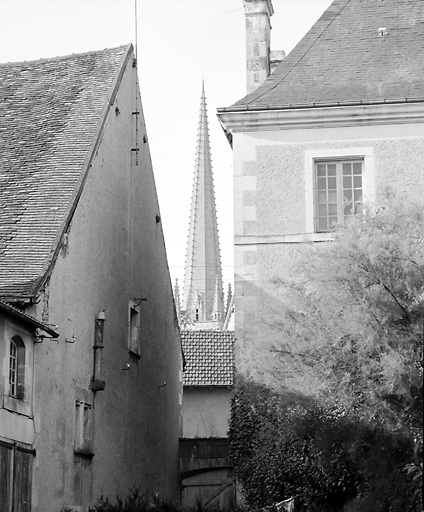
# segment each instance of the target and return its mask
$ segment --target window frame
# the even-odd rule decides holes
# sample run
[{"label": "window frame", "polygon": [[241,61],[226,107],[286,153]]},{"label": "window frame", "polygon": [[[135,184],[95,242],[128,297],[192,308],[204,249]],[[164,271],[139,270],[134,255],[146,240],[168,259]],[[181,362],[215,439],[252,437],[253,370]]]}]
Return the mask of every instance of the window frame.
[{"label": "window frame", "polygon": [[88,459],[91,459],[94,455],[94,413],[93,400],[91,392],[82,388],[77,388],[76,391],[74,412],[75,410],[74,427],[74,455]]},{"label": "window frame", "polygon": [[[344,225],[346,220],[345,207],[348,203],[356,210],[356,205],[360,204],[361,211],[364,203],[363,198],[363,180],[364,160],[361,158],[341,158],[337,159],[314,159],[315,210],[315,233],[328,233],[333,231],[337,226]],[[350,176],[344,174],[344,168],[345,164],[352,164]],[[353,166],[359,162],[361,166],[361,170],[360,174],[355,174]],[[353,178],[350,188],[345,187],[344,182],[345,178]],[[348,191],[352,193],[352,199],[347,203],[345,201],[345,195]],[[320,201],[318,195],[324,191],[326,196],[327,201]],[[355,190],[360,189],[361,193],[360,201],[355,199]],[[355,177],[360,176],[361,187],[355,187]],[[320,219],[326,219],[327,228],[320,227]],[[327,211],[325,215],[320,215],[320,206],[325,206]],[[319,175],[320,170],[319,166],[326,165],[325,174]],[[331,192],[335,193],[336,197],[336,201],[328,201]],[[321,189],[319,185],[320,180],[326,182],[326,186]],[[330,174],[329,166],[334,166],[335,175]],[[330,179],[335,184],[335,188],[329,188]],[[336,205],[336,211],[330,212],[331,205]],[[335,218],[335,223],[331,224],[331,218]],[[360,212],[354,211],[349,214],[355,214]]]},{"label": "window frame", "polygon": [[[34,353],[35,349],[34,338],[34,331],[25,329],[22,325],[6,317],[4,320],[3,342],[5,347],[4,355],[2,361],[4,370],[1,377],[0,391],[2,402],[1,407],[9,412],[16,413],[29,418],[33,418],[33,401]],[[10,341],[12,338],[18,339],[22,344],[21,349],[18,350],[19,359],[18,364],[18,386],[16,396],[10,395],[9,375],[10,353]]]},{"label": "window frame", "polygon": [[141,328],[140,305],[137,305],[134,301],[130,301],[128,311],[128,334],[127,347],[130,354],[136,357],[141,358],[141,339],[140,332]]},{"label": "window frame", "polygon": [[[8,381],[8,395],[17,400],[23,401],[25,396],[25,345],[21,337],[15,334],[10,340],[9,344]],[[12,348],[14,348],[14,353],[12,356]],[[13,369],[11,368],[13,363]],[[12,373],[13,375],[13,381],[12,378]]]},{"label": "window frame", "polygon": [[357,147],[333,147],[305,150],[305,165],[304,169],[305,189],[305,233],[314,235],[314,241],[323,241],[331,239],[331,231],[319,232],[316,229],[316,205],[315,166],[316,162],[322,160],[363,160],[362,178],[363,204],[373,204],[375,201],[375,166],[374,147],[369,147],[359,146]]}]

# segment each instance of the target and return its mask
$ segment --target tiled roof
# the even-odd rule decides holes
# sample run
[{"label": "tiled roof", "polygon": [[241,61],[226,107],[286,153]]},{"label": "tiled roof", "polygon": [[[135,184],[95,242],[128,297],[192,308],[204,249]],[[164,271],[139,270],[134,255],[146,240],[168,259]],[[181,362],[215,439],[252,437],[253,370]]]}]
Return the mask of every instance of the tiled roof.
[{"label": "tiled roof", "polygon": [[121,68],[132,47],[128,45],[112,49],[28,62],[0,64],[0,296],[30,296],[34,294],[38,283],[50,265],[62,232],[69,218],[74,204],[78,197],[94,144]]},{"label": "tiled roof", "polygon": [[183,378],[184,386],[232,386],[234,382],[234,341],[235,339],[233,331],[212,330],[194,330],[181,330],[181,338],[186,364]]},{"label": "tiled roof", "polygon": [[48,326],[40,322],[36,319],[11,305],[4,302],[0,300],[0,314],[5,313],[15,318],[17,318],[26,324],[28,324],[34,327],[42,330],[46,332],[55,339],[60,335],[58,333]]},{"label": "tiled roof", "polygon": [[283,108],[330,105],[334,104],[400,102],[424,99],[424,0],[335,0],[275,71],[259,88],[227,109]]}]

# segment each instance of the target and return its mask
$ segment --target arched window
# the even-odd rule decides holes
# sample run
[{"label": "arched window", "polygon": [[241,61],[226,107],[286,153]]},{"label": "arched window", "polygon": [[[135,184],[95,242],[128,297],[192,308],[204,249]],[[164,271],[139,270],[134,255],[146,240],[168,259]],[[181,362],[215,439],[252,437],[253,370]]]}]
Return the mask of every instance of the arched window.
[{"label": "arched window", "polygon": [[24,397],[25,381],[24,379],[25,375],[25,345],[20,337],[16,335],[10,340],[9,365],[9,395],[22,401]]}]

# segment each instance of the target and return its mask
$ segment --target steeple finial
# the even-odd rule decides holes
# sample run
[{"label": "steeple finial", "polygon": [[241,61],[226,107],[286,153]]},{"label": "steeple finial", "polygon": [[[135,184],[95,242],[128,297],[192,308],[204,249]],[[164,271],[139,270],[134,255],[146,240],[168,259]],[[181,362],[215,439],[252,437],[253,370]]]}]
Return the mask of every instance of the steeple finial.
[{"label": "steeple finial", "polygon": [[[204,81],[202,80],[201,96],[195,166],[192,195],[185,271],[183,309],[193,322],[202,322],[205,328],[212,320],[216,287],[219,289],[217,307],[223,316],[222,273],[213,180],[212,164],[210,150],[208,123]],[[201,305],[202,315],[196,317],[196,303]]]}]

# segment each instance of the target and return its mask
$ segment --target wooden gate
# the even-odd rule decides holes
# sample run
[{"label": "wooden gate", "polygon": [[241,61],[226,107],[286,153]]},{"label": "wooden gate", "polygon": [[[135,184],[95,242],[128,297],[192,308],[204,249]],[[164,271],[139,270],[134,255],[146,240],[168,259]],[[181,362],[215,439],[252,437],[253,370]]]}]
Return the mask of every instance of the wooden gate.
[{"label": "wooden gate", "polygon": [[200,503],[204,507],[211,505],[224,509],[231,507],[234,503],[234,485],[232,472],[232,468],[212,468],[196,472],[195,474],[185,474],[181,482],[182,496],[182,503],[186,506],[193,507]]},{"label": "wooden gate", "polygon": [[228,438],[194,438],[194,439],[180,439],[180,466],[181,496],[182,504],[189,507],[200,504],[204,507],[211,505],[217,505],[221,508],[230,508],[235,502],[235,487],[233,475],[233,469],[228,460]]}]

